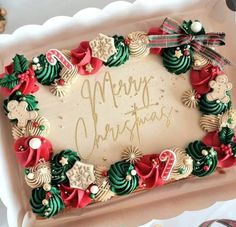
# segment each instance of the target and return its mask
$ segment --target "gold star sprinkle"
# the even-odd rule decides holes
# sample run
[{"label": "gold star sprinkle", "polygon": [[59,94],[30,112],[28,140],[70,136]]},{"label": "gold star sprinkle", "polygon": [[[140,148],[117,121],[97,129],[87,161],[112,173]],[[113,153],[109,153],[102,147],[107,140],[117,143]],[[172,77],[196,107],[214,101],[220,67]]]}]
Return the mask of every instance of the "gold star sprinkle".
[{"label": "gold star sprinkle", "polygon": [[61,166],[66,166],[64,165],[68,164],[68,159],[64,157],[63,156],[59,162],[63,165]]},{"label": "gold star sprinkle", "polygon": [[92,72],[94,68],[93,68],[91,64],[90,63],[85,66],[85,71],[89,72],[90,74]]},{"label": "gold star sprinkle", "polygon": [[180,58],[182,55],[183,57],[182,51],[180,50],[175,50],[175,57]]}]

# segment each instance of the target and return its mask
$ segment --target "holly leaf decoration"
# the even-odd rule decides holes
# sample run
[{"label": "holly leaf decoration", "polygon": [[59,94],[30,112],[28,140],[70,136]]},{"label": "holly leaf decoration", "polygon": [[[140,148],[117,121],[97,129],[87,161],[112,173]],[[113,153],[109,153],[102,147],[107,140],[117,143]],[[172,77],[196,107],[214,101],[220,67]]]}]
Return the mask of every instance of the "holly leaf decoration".
[{"label": "holly leaf decoration", "polygon": [[28,61],[23,55],[19,55],[17,54],[13,59],[14,68],[14,72],[18,74],[21,74],[28,70],[29,66],[29,62]]},{"label": "holly leaf decoration", "polygon": [[15,73],[8,75],[6,75],[2,78],[0,78],[0,86],[3,87],[10,89],[14,88],[19,82],[19,80]]}]

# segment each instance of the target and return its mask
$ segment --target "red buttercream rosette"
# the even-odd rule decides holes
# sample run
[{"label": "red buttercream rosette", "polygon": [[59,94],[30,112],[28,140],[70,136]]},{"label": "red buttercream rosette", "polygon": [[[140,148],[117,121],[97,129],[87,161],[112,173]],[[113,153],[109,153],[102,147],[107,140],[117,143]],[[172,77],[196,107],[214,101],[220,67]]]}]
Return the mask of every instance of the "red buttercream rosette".
[{"label": "red buttercream rosette", "polygon": [[140,160],[140,161],[135,162],[135,169],[140,179],[139,181],[140,187],[147,188],[151,188],[162,185],[166,182],[161,178],[161,174],[164,168],[163,164],[159,159],[159,154],[152,154],[150,155],[144,155]]},{"label": "red buttercream rosette", "polygon": [[71,50],[71,60],[72,64],[76,65],[78,70],[78,73],[82,75],[85,75],[94,74],[102,67],[103,63],[104,62],[99,59],[94,57],[92,57],[92,51],[91,49],[88,41],[85,41],[81,42],[78,48]]},{"label": "red buttercream rosette", "polygon": [[[18,75],[19,82],[14,88],[10,89],[3,87],[1,90],[5,96],[9,96],[13,93],[18,90],[22,92],[21,93],[25,95],[28,94],[37,92],[39,88],[36,83],[37,81],[34,72],[30,67],[28,70],[23,73]],[[13,73],[14,71],[14,67],[12,62],[11,64],[5,67],[5,72],[1,74],[0,73],[0,78],[2,78],[6,75],[9,75]]]},{"label": "red buttercream rosette", "polygon": [[199,94],[204,94],[208,93],[211,89],[209,85],[209,83],[210,81],[215,79],[218,75],[224,74],[224,72],[220,70],[220,69],[218,66],[208,65],[206,66],[200,70],[191,70],[190,75],[190,81],[194,90]]},{"label": "red buttercream rosette", "polygon": [[72,188],[64,185],[60,185],[60,187],[61,197],[64,203],[67,207],[80,208],[82,208],[86,206],[91,202],[91,198],[89,197],[89,193],[86,192],[86,191],[79,189]]},{"label": "red buttercream rosette", "polygon": [[[162,30],[158,27],[153,27],[149,30],[148,35],[159,35],[168,34]],[[150,53],[158,55],[161,55],[162,54],[164,49],[162,48],[157,47],[153,47],[151,48],[150,49]]]},{"label": "red buttercream rosette", "polygon": [[230,146],[225,145],[220,142],[218,134],[218,131],[208,133],[203,139],[202,141],[205,145],[215,148],[213,149],[217,152],[218,162],[218,167],[225,168],[227,168],[236,165],[236,158],[233,154]]},{"label": "red buttercream rosette", "polygon": [[[22,137],[16,140],[14,144],[14,151],[15,149],[17,159],[20,165],[24,167],[31,167],[36,165],[40,159],[44,159],[46,161],[50,160],[52,155],[52,144],[46,138],[38,136],[32,136],[30,137]],[[35,149],[29,146],[31,139],[36,138],[38,138],[40,140],[41,144],[39,148]]]}]

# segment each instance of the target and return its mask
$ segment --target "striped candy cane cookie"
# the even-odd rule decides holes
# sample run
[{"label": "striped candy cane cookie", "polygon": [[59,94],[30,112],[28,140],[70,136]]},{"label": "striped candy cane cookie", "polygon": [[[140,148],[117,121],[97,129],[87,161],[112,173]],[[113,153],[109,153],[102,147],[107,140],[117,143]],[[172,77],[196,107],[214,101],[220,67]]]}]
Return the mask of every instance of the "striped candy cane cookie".
[{"label": "striped candy cane cookie", "polygon": [[165,162],[166,162],[166,164],[162,173],[161,176],[163,180],[168,180],[170,176],[172,170],[176,162],[176,156],[174,152],[170,150],[165,150],[163,151],[162,151],[159,157],[160,161]]},{"label": "striped candy cane cookie", "polygon": [[46,56],[47,60],[51,65],[55,65],[57,62],[58,61],[64,66],[68,69],[71,70],[74,68],[73,64],[66,58],[64,54],[62,54],[59,50],[55,49],[51,49],[47,51]]}]

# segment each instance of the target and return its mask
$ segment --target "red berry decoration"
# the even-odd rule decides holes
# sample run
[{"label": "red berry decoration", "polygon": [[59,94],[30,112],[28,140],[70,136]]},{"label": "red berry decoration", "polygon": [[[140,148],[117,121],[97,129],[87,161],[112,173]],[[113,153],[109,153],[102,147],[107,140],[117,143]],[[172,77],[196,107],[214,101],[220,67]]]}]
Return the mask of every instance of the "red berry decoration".
[{"label": "red berry decoration", "polygon": [[187,50],[184,50],[184,54],[185,56],[189,56],[190,54],[189,50],[185,49]]},{"label": "red berry decoration", "polygon": [[51,192],[47,192],[46,194],[46,198],[47,200],[51,198],[52,196]]},{"label": "red berry decoration", "polygon": [[58,84],[62,86],[64,86],[65,82],[63,79],[59,79]]},{"label": "red berry decoration", "polygon": [[39,126],[40,125],[36,122],[33,122],[32,124],[34,128],[38,128]]},{"label": "red berry decoration", "polygon": [[205,166],[203,167],[204,171],[209,171],[210,167],[209,166]]},{"label": "red berry decoration", "polygon": [[108,176],[108,174],[107,170],[104,170],[102,173],[102,174],[104,177]]},{"label": "red berry decoration", "polygon": [[125,38],[124,42],[125,44],[125,45],[129,46],[130,42],[130,39],[129,38]]},{"label": "red berry decoration", "polygon": [[197,93],[196,92],[195,98],[198,100],[201,98],[201,95]]}]

